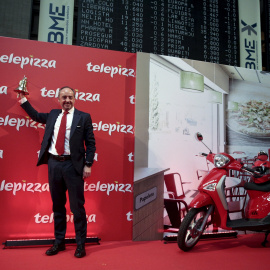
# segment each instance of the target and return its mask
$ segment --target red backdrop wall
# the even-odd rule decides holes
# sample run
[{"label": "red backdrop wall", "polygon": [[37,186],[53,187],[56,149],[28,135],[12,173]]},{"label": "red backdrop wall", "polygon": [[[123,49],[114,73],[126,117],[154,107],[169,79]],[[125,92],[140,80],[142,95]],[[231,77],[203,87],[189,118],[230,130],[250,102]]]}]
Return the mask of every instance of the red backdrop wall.
[{"label": "red backdrop wall", "polygon": [[[0,137],[0,240],[27,238],[53,238],[53,221],[52,208],[47,179],[47,165],[36,167],[38,153],[44,132],[44,125],[38,124],[31,120],[19,105],[16,94],[13,90],[17,87],[19,82],[25,74],[28,80],[29,101],[40,112],[48,112],[53,108],[60,107],[57,97],[57,89],[66,85],[76,89],[76,97],[75,108],[91,113],[96,139],[97,149],[91,177],[85,180],[86,211],[88,218],[88,236],[97,236],[104,240],[123,240],[132,238],[132,222],[133,200],[132,187],[133,183],[134,125],[135,82],[136,58],[135,54],[65,45],[0,37]],[[74,237],[73,216],[67,203],[68,237]]]}]

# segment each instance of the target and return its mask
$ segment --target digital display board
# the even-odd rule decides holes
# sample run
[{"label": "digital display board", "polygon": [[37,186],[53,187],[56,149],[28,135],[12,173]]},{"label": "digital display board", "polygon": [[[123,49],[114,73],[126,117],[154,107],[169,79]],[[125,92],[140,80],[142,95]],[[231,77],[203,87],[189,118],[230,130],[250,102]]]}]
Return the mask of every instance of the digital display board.
[{"label": "digital display board", "polygon": [[82,46],[129,52],[145,52],[178,57],[223,64],[239,66],[239,41],[238,10],[237,0],[131,0],[79,0],[78,11],[77,45]]},{"label": "digital display board", "polygon": [[263,64],[265,68],[266,71],[270,71],[270,56],[269,58],[270,50],[270,0],[265,0],[264,2],[263,0],[264,8],[263,16],[262,18],[264,27],[265,28],[261,30],[264,32],[264,43],[262,47],[263,47],[263,53],[262,61],[264,62]]}]

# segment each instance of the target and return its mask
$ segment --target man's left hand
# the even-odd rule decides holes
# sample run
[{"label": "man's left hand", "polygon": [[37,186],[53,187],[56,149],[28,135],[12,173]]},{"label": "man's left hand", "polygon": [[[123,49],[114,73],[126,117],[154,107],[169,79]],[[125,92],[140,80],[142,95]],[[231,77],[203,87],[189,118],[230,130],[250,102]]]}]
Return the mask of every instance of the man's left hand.
[{"label": "man's left hand", "polygon": [[87,178],[90,177],[91,173],[91,167],[84,166],[83,173],[83,178]]}]

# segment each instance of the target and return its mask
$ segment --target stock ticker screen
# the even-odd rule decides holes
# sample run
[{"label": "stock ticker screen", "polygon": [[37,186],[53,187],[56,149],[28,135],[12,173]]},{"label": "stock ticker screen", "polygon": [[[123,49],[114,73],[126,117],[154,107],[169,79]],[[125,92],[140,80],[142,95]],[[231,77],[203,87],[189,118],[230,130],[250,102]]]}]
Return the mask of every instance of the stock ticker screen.
[{"label": "stock ticker screen", "polygon": [[216,63],[239,66],[239,40],[238,11],[237,0],[131,0],[79,0],[78,9],[77,45],[81,46],[106,49],[128,52],[145,52],[163,55],[172,56]]}]

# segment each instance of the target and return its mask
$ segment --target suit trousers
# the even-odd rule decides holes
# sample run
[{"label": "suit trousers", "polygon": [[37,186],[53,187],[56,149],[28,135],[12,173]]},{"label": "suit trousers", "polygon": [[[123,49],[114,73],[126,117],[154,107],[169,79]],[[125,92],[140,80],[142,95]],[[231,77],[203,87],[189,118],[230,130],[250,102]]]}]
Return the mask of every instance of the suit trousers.
[{"label": "suit trousers", "polygon": [[84,181],[81,175],[78,174],[73,165],[71,160],[61,161],[56,160],[50,156],[48,162],[48,166],[49,184],[51,196],[53,204],[54,220],[54,225],[55,243],[59,244],[63,242],[65,238],[66,230],[66,207],[65,207],[67,199],[66,195],[66,191],[68,191],[70,205],[70,209],[74,216],[74,224],[76,237],[76,241],[77,245],[85,244],[86,237],[87,233],[87,225],[86,214],[84,206],[85,201],[84,194]]}]

